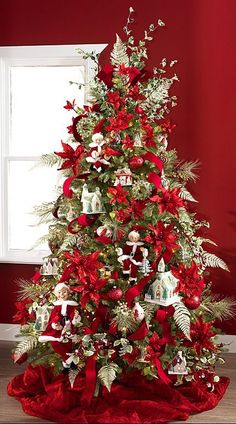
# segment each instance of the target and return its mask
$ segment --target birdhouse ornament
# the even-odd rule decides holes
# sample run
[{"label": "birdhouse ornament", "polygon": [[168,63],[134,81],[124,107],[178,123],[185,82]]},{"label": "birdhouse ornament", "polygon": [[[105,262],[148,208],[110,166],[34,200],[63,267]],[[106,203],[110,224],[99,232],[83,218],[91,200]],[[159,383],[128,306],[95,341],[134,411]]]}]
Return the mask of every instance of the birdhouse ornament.
[{"label": "birdhouse ornament", "polygon": [[187,375],[188,373],[186,367],[186,360],[184,356],[182,351],[178,351],[177,354],[172,361],[170,365],[168,370],[168,374],[181,375]]},{"label": "birdhouse ornament", "polygon": [[99,187],[96,187],[94,192],[90,192],[89,193],[87,184],[85,183],[83,187],[81,198],[82,206],[82,213],[89,214],[93,214],[104,213],[105,209],[102,200],[102,195]]},{"label": "birdhouse ornament", "polygon": [[148,291],[145,295],[145,301],[152,303],[158,304],[164,306],[168,306],[180,301],[180,298],[176,292],[176,290],[178,279],[174,277],[171,271],[165,271],[165,263],[163,257],[159,263],[158,267],[158,271],[156,280],[150,286]]},{"label": "birdhouse ornament", "polygon": [[122,186],[131,186],[133,182],[133,179],[131,170],[128,168],[119,168],[115,173],[116,177],[114,185],[116,185],[115,186],[119,184]]}]

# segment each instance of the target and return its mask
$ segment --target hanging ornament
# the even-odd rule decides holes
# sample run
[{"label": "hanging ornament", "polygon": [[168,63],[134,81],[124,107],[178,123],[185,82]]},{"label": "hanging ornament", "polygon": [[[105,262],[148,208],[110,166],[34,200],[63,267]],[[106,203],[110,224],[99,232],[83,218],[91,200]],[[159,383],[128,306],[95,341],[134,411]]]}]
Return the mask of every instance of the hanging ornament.
[{"label": "hanging ornament", "polygon": [[115,286],[110,290],[109,290],[107,294],[108,294],[109,299],[110,299],[114,301],[120,300],[122,298],[123,294],[122,290],[119,288]]},{"label": "hanging ornament", "polygon": [[185,298],[183,301],[185,305],[188,309],[196,309],[200,306],[201,302],[199,296],[195,295],[190,298]]},{"label": "hanging ornament", "polygon": [[137,147],[141,147],[143,146],[142,139],[140,135],[141,134],[136,134],[134,137],[134,146]]},{"label": "hanging ornament", "polygon": [[174,277],[171,271],[165,271],[165,263],[163,257],[158,264],[158,272],[156,280],[153,282],[149,288],[148,293],[145,294],[145,301],[152,303],[158,304],[163,306],[167,306],[171,305],[176,302],[179,302],[181,298],[180,298],[176,292],[176,290],[178,279]]},{"label": "hanging ornament", "polygon": [[115,186],[119,184],[122,186],[131,186],[133,181],[132,173],[130,169],[128,168],[120,168],[115,172],[116,178],[114,183],[114,187]]},{"label": "hanging ornament", "polygon": [[96,187],[94,192],[90,192],[89,193],[87,184],[85,183],[83,187],[81,198],[82,206],[82,213],[88,214],[92,214],[105,213],[105,209],[102,200],[102,195],[99,187]]},{"label": "hanging ornament", "polygon": [[147,249],[143,245],[144,243],[140,241],[140,234],[136,231],[132,230],[128,235],[128,240],[123,248],[117,248],[118,260],[123,266],[123,273],[125,277],[129,278],[129,281],[133,282],[137,282],[137,274],[139,267],[143,265],[144,254],[147,255]]},{"label": "hanging ornament", "polygon": [[178,351],[176,356],[174,358],[169,366],[168,370],[168,374],[183,375],[187,375],[188,373],[186,367],[186,360],[184,356],[182,351]]},{"label": "hanging ornament", "polygon": [[111,229],[105,225],[101,226],[99,226],[96,231],[97,235],[100,237],[100,236],[104,236],[109,238],[112,237],[112,233],[113,234]]},{"label": "hanging ornament", "polygon": [[142,264],[139,268],[139,272],[141,272],[144,276],[148,276],[152,270],[149,260],[147,259],[148,255],[148,250],[149,249],[145,248],[143,250],[143,257]]},{"label": "hanging ornament", "polygon": [[132,310],[134,314],[136,320],[140,322],[145,318],[145,314],[144,310],[140,304],[138,303],[140,302],[135,302],[135,304]]},{"label": "hanging ornament", "polygon": [[66,216],[66,218],[70,223],[75,217],[75,215],[71,206],[70,206],[69,210]]},{"label": "hanging ornament", "polygon": [[166,177],[164,173],[164,170],[162,170],[161,179],[161,183],[164,188],[167,189],[171,186],[170,185],[169,181]]},{"label": "hanging ornament", "polygon": [[39,332],[41,332],[45,330],[48,323],[49,318],[52,308],[51,306],[45,305],[39,306],[41,305],[37,305],[36,309],[35,307],[36,319],[34,325],[34,329]]},{"label": "hanging ornament", "polygon": [[58,273],[58,259],[56,258],[44,258],[43,263],[43,264],[40,268],[40,274],[43,275],[57,275]]},{"label": "hanging ornament", "polygon": [[136,170],[140,168],[144,163],[144,159],[140,156],[134,156],[128,160],[129,165],[131,169]]}]

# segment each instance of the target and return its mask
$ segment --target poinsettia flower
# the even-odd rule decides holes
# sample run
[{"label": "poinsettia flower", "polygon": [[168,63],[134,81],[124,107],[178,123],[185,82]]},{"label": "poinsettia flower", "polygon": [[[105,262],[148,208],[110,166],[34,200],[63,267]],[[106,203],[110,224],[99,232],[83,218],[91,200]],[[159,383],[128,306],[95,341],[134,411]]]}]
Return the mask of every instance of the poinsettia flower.
[{"label": "poinsettia flower", "polygon": [[142,200],[139,200],[131,199],[131,207],[130,209],[133,214],[134,219],[136,220],[140,218],[143,218],[143,211],[146,205],[146,201]]},{"label": "poinsettia flower", "polygon": [[175,124],[171,124],[171,123],[170,119],[164,119],[166,120],[162,123],[161,124],[162,130],[165,132],[169,132],[167,133],[171,134],[173,130],[176,126]]},{"label": "poinsettia flower", "polygon": [[185,297],[189,298],[193,296],[200,296],[203,290],[204,286],[204,279],[199,272],[199,267],[193,260],[189,267],[185,267],[182,263],[178,267],[173,267],[171,268],[174,275],[179,280],[177,288],[177,291],[183,293]]},{"label": "poinsettia flower", "polygon": [[106,84],[108,88],[111,88],[113,85],[113,78],[114,66],[113,66],[110,64],[105,64],[103,68],[98,72],[97,77],[100,81],[102,81]]},{"label": "poinsettia flower", "polygon": [[104,155],[108,156],[121,155],[121,152],[117,150],[111,148],[107,145],[106,144],[103,148],[103,150],[102,150]]},{"label": "poinsettia flower", "polygon": [[27,298],[20,301],[15,302],[15,304],[17,311],[13,317],[12,319],[14,323],[19,323],[22,325],[26,324],[27,323],[29,319],[31,319],[35,318],[35,314],[34,312],[30,314],[28,310],[28,305],[32,304],[33,302],[31,298]]},{"label": "poinsettia flower", "polygon": [[65,107],[64,105],[63,107],[68,110],[73,110],[75,106],[75,98],[72,102],[71,104],[71,102],[67,100],[66,103]]},{"label": "poinsettia flower", "polygon": [[92,282],[89,278],[85,278],[82,284],[82,281],[79,285],[72,287],[72,291],[79,293],[81,293],[80,302],[81,308],[85,308],[87,304],[91,301],[97,306],[98,306],[100,299],[100,292],[99,294],[100,289],[104,287],[107,283],[107,279],[97,279]]},{"label": "poinsettia flower", "polygon": [[144,144],[148,147],[156,147],[156,144],[154,138],[154,129],[150,124],[147,119],[147,116],[143,114],[140,120],[142,131],[142,140]]},{"label": "poinsettia flower", "polygon": [[154,331],[152,335],[149,339],[149,342],[147,348],[147,354],[145,355],[145,359],[148,360],[152,361],[152,359],[153,359],[160,356],[162,353],[162,346],[163,346],[165,342],[164,339],[160,338],[156,332]]},{"label": "poinsettia flower", "polygon": [[183,342],[186,346],[194,348],[199,355],[200,355],[203,348],[207,349],[211,351],[216,351],[216,348],[212,339],[216,334],[216,333],[212,327],[212,322],[204,322],[202,316],[200,316],[195,323],[191,323],[191,327],[190,331],[191,341],[190,340]]},{"label": "poinsettia flower", "polygon": [[85,283],[89,277],[90,282],[93,283],[98,279],[98,269],[104,266],[104,263],[97,261],[101,251],[96,251],[90,254],[86,255],[82,255],[78,250],[74,248],[73,253],[67,252],[63,252],[63,256],[68,260],[68,265],[64,269],[63,273],[60,279],[60,282],[66,281],[73,275],[74,278],[81,283]]},{"label": "poinsettia flower", "polygon": [[103,131],[103,127],[105,120],[106,119],[102,119],[98,121],[94,129],[93,128],[93,132],[94,134],[98,133],[102,133]]},{"label": "poinsettia flower", "polygon": [[109,203],[122,203],[127,204],[128,202],[128,201],[126,197],[128,194],[128,192],[123,189],[120,183],[114,187],[109,187],[107,191],[111,196],[109,201],[111,202]]},{"label": "poinsettia flower", "polygon": [[131,218],[130,213],[126,210],[128,209],[123,210],[125,209],[121,209],[113,211],[115,214],[117,220],[123,222],[123,223],[127,223]]},{"label": "poinsettia flower", "polygon": [[123,130],[127,129],[130,125],[130,121],[131,121],[134,115],[127,112],[127,111],[124,107],[123,109],[118,111],[117,114],[117,116],[109,118],[109,126],[108,124],[105,128],[106,131],[114,131],[118,133]]},{"label": "poinsettia flower", "polygon": [[155,228],[151,223],[149,226],[151,233],[144,238],[144,242],[145,241],[152,244],[155,253],[157,258],[163,255],[165,262],[169,261],[173,255],[174,251],[180,247],[176,242],[177,236],[173,230],[173,226],[172,224],[165,226],[163,222],[159,221]]},{"label": "poinsettia flower", "polygon": [[123,64],[122,63],[119,67],[118,75],[126,75],[128,77],[128,81],[131,85],[133,81],[134,82],[135,78],[137,81],[137,77],[141,75],[141,74],[140,70],[135,67],[128,67]]},{"label": "poinsettia flower", "polygon": [[178,211],[179,208],[184,206],[184,201],[179,197],[180,190],[179,188],[175,188],[171,190],[169,189],[162,188],[158,191],[160,191],[160,195],[154,195],[149,199],[153,202],[158,202],[159,209],[160,213],[166,211],[174,215],[178,216],[179,212]]},{"label": "poinsettia flower", "polygon": [[138,85],[134,85],[134,86],[130,88],[127,94],[127,97],[129,97],[136,101],[139,100],[145,100],[146,98],[142,93],[141,95],[139,91],[139,87]]},{"label": "poinsettia flower", "polygon": [[107,102],[113,105],[114,109],[119,109],[120,107],[121,106],[125,104],[125,99],[120,97],[120,96],[119,92],[115,92],[109,91],[107,93]]},{"label": "poinsettia flower", "polygon": [[140,356],[140,350],[137,346],[133,346],[132,352],[128,353],[127,353],[121,357],[123,358],[123,359],[127,361],[128,365],[129,365],[133,364],[136,360],[140,358],[141,354]]},{"label": "poinsettia flower", "polygon": [[77,147],[75,150],[68,144],[61,141],[63,149],[63,152],[54,152],[55,154],[64,159],[68,160],[64,161],[60,169],[60,170],[70,168],[72,168],[74,175],[77,176],[78,174],[79,166],[82,159],[84,155],[84,150],[83,146],[79,145]]},{"label": "poinsettia flower", "polygon": [[133,140],[126,134],[125,138],[121,140],[121,142],[123,146],[123,148],[133,148],[134,146],[134,140]]}]

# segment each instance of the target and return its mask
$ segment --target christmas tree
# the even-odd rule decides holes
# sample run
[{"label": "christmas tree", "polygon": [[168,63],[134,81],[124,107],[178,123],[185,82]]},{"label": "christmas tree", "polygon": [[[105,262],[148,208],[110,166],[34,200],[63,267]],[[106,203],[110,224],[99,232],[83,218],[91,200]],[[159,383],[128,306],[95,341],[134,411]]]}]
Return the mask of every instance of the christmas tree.
[{"label": "christmas tree", "polygon": [[[60,422],[66,417],[67,422],[165,422],[171,419],[186,419],[190,413],[213,408],[223,395],[228,383],[228,378],[216,376],[215,365],[223,362],[222,354],[225,347],[216,340],[219,330],[214,327],[215,319],[226,319],[232,316],[234,303],[231,299],[220,299],[213,295],[209,281],[209,267],[219,267],[229,271],[224,261],[205,249],[206,245],[213,242],[204,236],[208,222],[199,220],[188,205],[195,200],[186,187],[189,181],[195,181],[198,163],[179,161],[175,149],[168,149],[168,137],[174,127],[168,118],[169,111],[176,103],[176,98],[168,93],[177,76],[173,72],[174,60],[168,64],[165,59],[151,73],[146,71],[147,43],[152,40],[152,32],[165,24],[160,20],[144,32],[144,39],[136,43],[130,28],[133,10],[131,9],[125,29],[126,41],[117,36],[111,55],[111,62],[98,71],[95,78],[90,84],[90,104],[80,108],[75,101],[67,101],[65,108],[76,113],[69,128],[70,139],[62,144],[61,150],[44,156],[43,161],[57,165],[65,180],[56,203],[43,204],[38,210],[41,220],[50,221],[48,239],[51,252],[31,281],[21,280],[15,321],[21,323],[21,334],[24,339],[17,345],[13,355],[15,362],[30,361],[24,375],[15,378],[8,386],[8,392],[20,400],[27,413]],[[97,64],[97,57],[92,53],[88,55]],[[116,405],[122,399],[122,406]]]}]

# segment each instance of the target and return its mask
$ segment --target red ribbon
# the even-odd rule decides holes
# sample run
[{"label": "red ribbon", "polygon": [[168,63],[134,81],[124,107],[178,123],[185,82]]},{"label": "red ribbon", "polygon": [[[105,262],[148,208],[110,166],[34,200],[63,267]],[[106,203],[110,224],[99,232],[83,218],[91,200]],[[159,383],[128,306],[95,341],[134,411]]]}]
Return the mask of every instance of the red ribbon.
[{"label": "red ribbon", "polygon": [[144,339],[144,338],[148,333],[149,331],[146,324],[146,321],[144,320],[140,327],[132,334],[129,337],[128,335],[128,339],[133,341],[140,340]]},{"label": "red ribbon", "polygon": [[37,283],[41,276],[40,272],[36,272],[33,276],[32,278],[31,278],[34,283]]},{"label": "red ribbon", "polygon": [[131,306],[132,302],[136,296],[140,295],[141,291],[155,274],[154,271],[147,276],[143,277],[139,282],[139,283],[127,290],[125,296],[128,306]]},{"label": "red ribbon", "polygon": [[158,190],[159,186],[160,188],[161,183],[161,179],[159,175],[153,171],[149,173],[147,177],[147,180],[155,185],[156,189]]},{"label": "red ribbon", "polygon": [[81,401],[85,404],[89,405],[93,397],[96,385],[96,352],[94,355],[87,358],[85,369],[85,373],[86,385],[81,398]]},{"label": "red ribbon", "polygon": [[159,378],[165,383],[167,384],[171,383],[171,381],[167,375],[165,373],[163,369],[160,361],[159,358],[155,357],[151,359],[156,368],[158,373]]},{"label": "red ribbon", "polygon": [[161,159],[153,153],[149,152],[148,152],[142,156],[144,160],[147,160],[155,164],[158,169],[159,169],[161,173],[163,169],[163,164]]},{"label": "red ribbon", "polygon": [[65,197],[72,198],[73,194],[73,192],[70,188],[70,186],[71,182],[76,178],[74,177],[69,177],[64,181],[63,186],[63,193]]},{"label": "red ribbon", "polygon": [[106,245],[111,244],[112,244],[112,242],[111,238],[110,238],[106,236],[99,236],[101,237],[97,237],[96,240],[101,243]]}]

